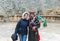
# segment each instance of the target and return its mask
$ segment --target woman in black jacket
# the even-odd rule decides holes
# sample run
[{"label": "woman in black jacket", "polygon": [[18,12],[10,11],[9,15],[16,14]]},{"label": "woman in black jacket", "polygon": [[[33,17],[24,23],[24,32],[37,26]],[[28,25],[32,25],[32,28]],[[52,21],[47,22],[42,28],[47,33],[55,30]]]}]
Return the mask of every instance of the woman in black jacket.
[{"label": "woman in black jacket", "polygon": [[20,41],[26,41],[28,29],[27,30],[29,22],[28,19],[29,21],[29,13],[25,12],[22,14],[22,17],[18,23],[17,24],[15,31],[15,34],[16,32],[19,36]]}]

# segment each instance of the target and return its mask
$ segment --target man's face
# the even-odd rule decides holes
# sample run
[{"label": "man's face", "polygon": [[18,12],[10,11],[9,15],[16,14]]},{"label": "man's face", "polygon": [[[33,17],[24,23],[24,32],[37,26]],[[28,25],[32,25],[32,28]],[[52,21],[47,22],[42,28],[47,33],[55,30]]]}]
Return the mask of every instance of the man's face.
[{"label": "man's face", "polygon": [[35,15],[34,14],[30,14],[31,17],[33,18]]}]

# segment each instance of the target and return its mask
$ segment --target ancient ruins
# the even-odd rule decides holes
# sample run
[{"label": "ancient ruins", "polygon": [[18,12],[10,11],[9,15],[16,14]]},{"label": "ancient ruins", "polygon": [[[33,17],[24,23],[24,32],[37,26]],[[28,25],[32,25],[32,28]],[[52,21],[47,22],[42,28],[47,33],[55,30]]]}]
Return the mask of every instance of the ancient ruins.
[{"label": "ancient ruins", "polygon": [[56,21],[60,21],[60,0],[52,0],[54,1],[50,0],[0,0],[0,22],[13,22],[18,21],[21,17],[22,13],[26,11],[31,11],[35,12],[39,11],[39,14],[48,21],[52,21],[52,22]]}]

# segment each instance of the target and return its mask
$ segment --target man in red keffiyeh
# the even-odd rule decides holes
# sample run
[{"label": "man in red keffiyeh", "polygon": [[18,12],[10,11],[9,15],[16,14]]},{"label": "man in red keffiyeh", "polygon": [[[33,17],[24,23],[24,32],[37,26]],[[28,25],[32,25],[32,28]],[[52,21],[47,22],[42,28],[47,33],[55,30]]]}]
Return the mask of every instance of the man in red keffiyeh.
[{"label": "man in red keffiyeh", "polygon": [[35,17],[35,13],[31,12],[30,15],[29,26],[29,32],[28,41],[39,41],[40,40],[40,36],[38,32],[38,28],[40,27],[40,23],[38,19]]}]

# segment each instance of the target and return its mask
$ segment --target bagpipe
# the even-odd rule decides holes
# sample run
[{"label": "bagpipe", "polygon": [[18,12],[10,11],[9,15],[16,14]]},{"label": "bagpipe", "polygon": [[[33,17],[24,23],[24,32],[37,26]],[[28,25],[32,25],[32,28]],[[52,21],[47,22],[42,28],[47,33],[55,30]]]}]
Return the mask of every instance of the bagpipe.
[{"label": "bagpipe", "polygon": [[[30,27],[33,27],[38,28],[36,27],[39,22],[34,18],[33,19],[30,24]],[[36,29],[34,30],[37,35],[37,40],[39,41],[40,39],[39,31]]]}]

